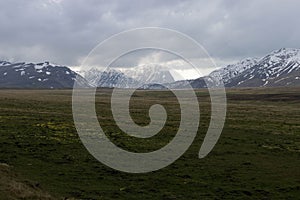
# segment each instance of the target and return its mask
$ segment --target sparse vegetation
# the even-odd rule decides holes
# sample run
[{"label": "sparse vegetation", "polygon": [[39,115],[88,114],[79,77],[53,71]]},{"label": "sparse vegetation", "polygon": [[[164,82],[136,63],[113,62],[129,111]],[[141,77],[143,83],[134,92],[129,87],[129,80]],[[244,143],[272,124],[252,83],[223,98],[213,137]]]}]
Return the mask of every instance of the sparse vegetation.
[{"label": "sparse vegetation", "polygon": [[[208,126],[210,110],[209,94],[204,90],[196,90],[199,97],[201,116],[199,132],[194,142],[185,154],[173,164],[161,170],[145,174],[130,174],[116,171],[100,163],[89,154],[82,144],[77,134],[73,123],[71,105],[72,90],[0,90],[0,163],[6,163],[10,166],[0,166],[1,188],[1,199],[48,199],[52,198],[101,199],[300,199],[300,193],[300,99],[299,88],[262,88],[250,89],[233,89],[227,90],[228,102],[228,110],[226,123],[221,138],[211,153],[205,159],[198,159],[198,152]],[[149,119],[147,115],[149,106],[154,103],[160,102],[162,98],[169,114],[166,126],[159,134],[149,139],[137,139],[128,136],[116,128],[109,109],[110,89],[103,89],[98,91],[96,98],[98,114],[101,123],[111,140],[122,148],[137,152],[146,152],[160,148],[166,144],[176,133],[180,117],[177,102],[171,92],[137,91],[132,99],[131,108],[133,118],[139,124],[149,124]]]},{"label": "sparse vegetation", "polygon": [[0,163],[0,192],[1,194],[0,199],[26,199],[30,200],[37,199],[45,199],[50,200],[54,199],[47,193],[42,190],[38,182],[34,183],[27,180],[23,180],[14,173],[10,166],[4,163]]}]

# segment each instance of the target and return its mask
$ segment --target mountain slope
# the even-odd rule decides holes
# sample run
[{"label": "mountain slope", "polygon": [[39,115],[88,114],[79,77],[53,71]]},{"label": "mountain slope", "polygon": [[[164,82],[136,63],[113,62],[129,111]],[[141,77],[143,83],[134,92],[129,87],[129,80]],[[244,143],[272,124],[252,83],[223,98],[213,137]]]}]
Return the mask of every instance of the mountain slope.
[{"label": "mountain slope", "polygon": [[288,49],[284,48],[274,51],[260,59],[253,67],[245,71],[238,76],[233,78],[230,83],[225,86],[232,87],[260,87],[265,86],[263,87],[286,86],[300,86],[300,49]]},{"label": "mountain slope", "polygon": [[[226,85],[230,83],[232,79],[238,76],[244,72],[244,71],[249,69],[253,67],[256,63],[257,65],[257,59],[253,58],[248,58],[243,60],[242,60],[235,64],[228,65],[227,67],[219,69],[214,71],[209,74],[209,77],[216,77],[220,76],[222,79],[219,81],[223,81],[223,84]],[[220,82],[216,84],[219,85],[220,83]]]},{"label": "mountain slope", "polygon": [[111,88],[115,87],[120,88],[132,88],[138,86],[140,83],[136,80],[132,78],[127,76],[122,72],[121,71],[109,68],[104,71],[99,70],[95,68],[91,68],[91,69],[84,71],[80,72],[90,85],[94,87],[107,87]]},{"label": "mountain slope", "polygon": [[235,64],[232,64],[220,69],[215,70],[208,75],[209,76],[200,77],[196,79],[190,80],[177,81],[169,84],[168,86],[171,88],[175,88],[182,89],[187,87],[187,84],[189,84],[194,88],[206,88],[207,86],[207,82],[212,87],[218,87],[222,85],[220,84],[226,85],[230,83],[232,79],[238,76],[244,72],[245,70],[249,69],[254,66],[257,62],[257,59],[253,58],[247,58]]},{"label": "mountain slope", "polygon": [[127,76],[132,78],[144,84],[170,83],[175,81],[173,77],[169,71],[162,66],[158,64],[149,64],[145,65],[140,65],[136,67],[123,70],[122,72]]},{"label": "mountain slope", "polygon": [[123,73],[117,70],[111,69],[108,70],[101,73],[98,81],[97,84],[98,87],[108,87],[127,88],[131,88],[135,87],[139,85],[139,82],[136,80],[127,76]]},{"label": "mountain slope", "polygon": [[205,88],[207,87],[206,83],[210,84],[211,87],[219,87],[222,81],[225,87],[264,87],[287,86],[300,86],[300,49],[295,49],[283,48],[278,50],[277,50],[270,53],[260,59],[254,59],[248,58],[241,61],[235,64],[229,65],[223,68],[216,70],[212,72],[207,76],[192,80],[184,81],[178,81],[168,85],[172,88],[186,88],[186,84],[191,84],[195,88]]},{"label": "mountain slope", "polygon": [[[67,67],[50,64],[49,62],[39,63],[38,64],[21,62],[22,63],[12,63],[4,61],[0,61],[0,87],[5,88],[72,88],[75,80],[78,74],[73,71]],[[89,84],[80,76],[77,77],[82,87],[89,87]]]},{"label": "mountain slope", "polygon": [[117,69],[109,68],[103,71],[93,68],[89,70],[81,72],[84,78],[88,81],[90,85],[94,86],[103,87],[111,87],[126,88],[137,87],[145,85],[151,85],[156,88],[159,88],[158,84],[165,83],[174,82],[174,78],[168,70],[163,70],[162,66],[155,64],[149,65],[142,65],[135,67],[129,68]]}]

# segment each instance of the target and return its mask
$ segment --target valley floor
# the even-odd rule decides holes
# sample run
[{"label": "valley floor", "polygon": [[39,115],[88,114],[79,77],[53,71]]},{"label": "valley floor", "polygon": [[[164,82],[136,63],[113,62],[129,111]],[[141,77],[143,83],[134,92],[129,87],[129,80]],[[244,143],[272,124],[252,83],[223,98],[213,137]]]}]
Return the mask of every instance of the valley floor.
[{"label": "valley floor", "polygon": [[[198,152],[209,123],[210,115],[210,105],[209,96],[206,90],[196,90],[200,102],[201,118],[198,135],[187,152],[174,163],[167,167],[154,172],[143,174],[130,174],[116,171],[102,164],[90,155],[82,144],[77,134],[72,117],[72,90],[0,90],[0,163],[5,163],[9,165],[0,166],[0,177],[8,177],[9,181],[0,181],[0,196],[4,199],[12,199],[21,198],[22,194],[16,196],[6,184],[13,181],[26,189],[20,193],[33,190],[34,197],[25,197],[21,199],[71,198],[80,199],[300,199],[300,88],[254,88],[227,89],[228,111],[225,126],[220,139],[211,153],[203,159],[198,159]],[[164,102],[169,117],[165,128],[158,134],[152,138],[146,139],[140,139],[129,137],[116,127],[110,111],[110,99],[111,89],[99,89],[96,96],[96,106],[100,123],[110,139],[117,145],[128,150],[138,152],[147,152],[164,147],[176,133],[180,116],[177,99],[169,92],[147,91],[137,91],[133,97],[131,107],[133,119],[139,124],[144,125],[149,123],[148,108],[155,102]]]}]

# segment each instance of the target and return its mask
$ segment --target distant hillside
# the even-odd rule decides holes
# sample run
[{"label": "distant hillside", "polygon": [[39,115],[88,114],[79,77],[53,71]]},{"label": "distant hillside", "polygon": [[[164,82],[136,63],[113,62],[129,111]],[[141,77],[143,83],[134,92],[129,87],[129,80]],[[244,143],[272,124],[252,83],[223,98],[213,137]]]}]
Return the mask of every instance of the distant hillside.
[{"label": "distant hillside", "polygon": [[5,61],[0,61],[0,87],[3,88],[49,88],[53,89],[58,88],[72,88],[77,75],[80,82],[81,87],[90,87],[87,81],[75,72],[69,68],[65,66],[60,66],[52,64],[48,62],[33,64],[35,63],[27,63],[23,62],[19,63],[12,63]]}]

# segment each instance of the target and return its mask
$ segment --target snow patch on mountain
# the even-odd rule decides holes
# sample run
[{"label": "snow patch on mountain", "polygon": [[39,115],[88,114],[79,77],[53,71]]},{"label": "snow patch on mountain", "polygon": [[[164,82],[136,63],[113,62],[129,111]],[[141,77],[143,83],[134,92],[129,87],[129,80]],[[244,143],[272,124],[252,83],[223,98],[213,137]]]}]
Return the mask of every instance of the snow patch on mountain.
[{"label": "snow patch on mountain", "polygon": [[48,63],[50,62],[36,63],[38,64],[21,62],[16,63],[12,63],[4,61],[0,61],[0,87],[23,88],[72,88],[77,75],[82,87],[89,87],[89,84],[82,77],[65,66],[61,66]]},{"label": "snow patch on mountain", "polygon": [[175,81],[172,75],[168,69],[158,64],[153,63],[153,64],[140,65],[132,68],[124,69],[121,70],[125,75],[138,81],[141,83],[146,84],[154,84],[154,83],[158,84],[174,82]]},{"label": "snow patch on mountain", "polygon": [[[233,87],[237,86],[244,87],[257,87],[276,86],[295,85],[299,85],[299,84],[294,77],[300,73],[300,49],[283,48],[278,50],[274,51],[258,60],[256,64],[252,67],[242,72],[242,76],[237,76],[231,79],[231,81],[226,85],[229,87]],[[243,79],[243,83],[236,85],[236,83],[242,81]]]},{"label": "snow patch on mountain", "polygon": [[246,70],[251,68],[252,67],[256,64],[258,59],[254,58],[248,58],[244,59],[235,64],[232,64],[220,69],[214,71],[209,74],[209,77],[213,78],[217,81],[216,85],[219,86],[222,81],[224,85],[230,82],[231,79],[237,76],[238,76]]},{"label": "snow patch on mountain", "polygon": [[105,70],[99,70],[95,68],[91,68],[90,70],[80,72],[83,76],[89,83],[89,84],[93,86],[104,87],[112,87],[127,88],[140,87],[146,84],[161,84],[165,83],[174,82],[174,78],[168,70],[157,64],[150,64],[146,65],[140,65],[135,67],[129,68],[108,68]]}]

